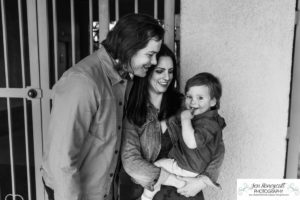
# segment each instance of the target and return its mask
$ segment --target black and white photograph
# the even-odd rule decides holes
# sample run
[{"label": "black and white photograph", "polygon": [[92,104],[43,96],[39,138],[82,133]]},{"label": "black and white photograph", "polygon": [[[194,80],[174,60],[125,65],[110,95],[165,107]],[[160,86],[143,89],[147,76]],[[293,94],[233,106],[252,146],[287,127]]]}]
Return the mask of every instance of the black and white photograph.
[{"label": "black and white photograph", "polygon": [[296,200],[300,198],[300,18],[298,0],[69,0],[0,0],[0,200],[263,200]]}]

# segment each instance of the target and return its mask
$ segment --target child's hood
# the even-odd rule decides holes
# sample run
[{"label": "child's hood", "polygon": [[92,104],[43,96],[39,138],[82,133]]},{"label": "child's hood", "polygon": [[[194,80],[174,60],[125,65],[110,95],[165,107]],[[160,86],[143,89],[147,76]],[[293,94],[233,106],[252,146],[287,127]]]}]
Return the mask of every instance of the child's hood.
[{"label": "child's hood", "polygon": [[221,128],[224,129],[226,127],[226,123],[224,118],[219,115],[217,115],[216,118],[216,120]]}]

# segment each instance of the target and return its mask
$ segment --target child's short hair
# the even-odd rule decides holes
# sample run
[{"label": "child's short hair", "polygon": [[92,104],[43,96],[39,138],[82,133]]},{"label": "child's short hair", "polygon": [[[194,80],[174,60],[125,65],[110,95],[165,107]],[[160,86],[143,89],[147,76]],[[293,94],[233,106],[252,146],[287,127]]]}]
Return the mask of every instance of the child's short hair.
[{"label": "child's short hair", "polygon": [[200,86],[204,85],[208,87],[209,89],[211,98],[215,98],[216,100],[216,104],[214,108],[212,109],[219,109],[220,107],[220,100],[222,93],[222,86],[218,78],[213,75],[212,74],[207,72],[205,72],[197,74],[188,80],[185,86],[185,94],[191,87],[196,86]]}]

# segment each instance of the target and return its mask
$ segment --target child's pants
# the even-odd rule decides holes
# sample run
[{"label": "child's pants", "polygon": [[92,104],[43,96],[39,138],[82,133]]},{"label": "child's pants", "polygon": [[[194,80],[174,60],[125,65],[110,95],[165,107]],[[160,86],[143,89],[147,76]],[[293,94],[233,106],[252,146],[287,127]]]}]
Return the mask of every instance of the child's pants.
[{"label": "child's pants", "polygon": [[[183,169],[178,166],[177,162],[173,159],[160,159],[154,163],[155,166],[163,168],[170,173],[180,176],[185,177],[195,177],[199,175],[199,174],[189,171]],[[156,193],[160,190],[160,186],[157,186],[154,191],[149,191],[151,190],[144,189],[143,195],[141,196],[141,200],[152,200]]]}]

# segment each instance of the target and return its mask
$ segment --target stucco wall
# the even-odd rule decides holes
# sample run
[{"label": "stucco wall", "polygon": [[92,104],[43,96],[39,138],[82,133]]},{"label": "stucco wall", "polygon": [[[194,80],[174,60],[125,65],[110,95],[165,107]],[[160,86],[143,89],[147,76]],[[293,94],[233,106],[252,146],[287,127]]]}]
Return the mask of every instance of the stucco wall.
[{"label": "stucco wall", "polygon": [[223,84],[223,94],[220,113],[226,118],[227,126],[224,131],[224,140],[226,147],[226,154],[219,180],[223,188],[222,192],[206,189],[205,196],[209,199],[236,200],[236,179],[241,178],[283,178],[285,166],[286,140],[288,116],[288,112],[290,81],[294,20],[295,0],[186,0],[181,0],[181,85],[183,86],[187,79],[198,72],[208,71],[218,76]]}]

